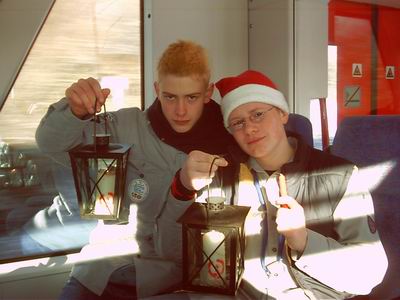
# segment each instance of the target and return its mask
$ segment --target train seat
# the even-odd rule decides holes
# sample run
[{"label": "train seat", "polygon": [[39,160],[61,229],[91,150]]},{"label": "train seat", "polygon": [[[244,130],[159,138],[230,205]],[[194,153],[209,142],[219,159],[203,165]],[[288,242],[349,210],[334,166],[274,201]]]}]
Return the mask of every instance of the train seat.
[{"label": "train seat", "polygon": [[289,118],[287,124],[285,124],[285,130],[299,134],[305,141],[308,144],[312,147],[314,146],[313,139],[313,135],[312,124],[308,118],[302,115],[294,113],[290,113]]},{"label": "train seat", "polygon": [[369,296],[370,299],[393,299],[400,296],[400,225],[400,115],[388,116],[367,116],[347,117],[340,123],[331,148],[331,153],[338,156],[343,157],[355,163],[366,176],[366,181],[373,198],[376,224],[389,261],[389,266],[383,282],[374,289]]}]

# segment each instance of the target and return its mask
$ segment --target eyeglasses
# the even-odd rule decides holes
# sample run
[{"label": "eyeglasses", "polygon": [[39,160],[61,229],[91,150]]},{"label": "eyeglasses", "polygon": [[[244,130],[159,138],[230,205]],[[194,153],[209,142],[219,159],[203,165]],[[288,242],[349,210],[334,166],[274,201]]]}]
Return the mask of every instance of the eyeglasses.
[{"label": "eyeglasses", "polygon": [[253,123],[257,123],[261,122],[264,118],[266,114],[274,108],[274,106],[273,106],[268,109],[263,111],[255,111],[251,112],[249,117],[247,118],[238,119],[229,124],[228,129],[232,132],[237,132],[244,129],[247,123],[246,119],[250,120]]}]

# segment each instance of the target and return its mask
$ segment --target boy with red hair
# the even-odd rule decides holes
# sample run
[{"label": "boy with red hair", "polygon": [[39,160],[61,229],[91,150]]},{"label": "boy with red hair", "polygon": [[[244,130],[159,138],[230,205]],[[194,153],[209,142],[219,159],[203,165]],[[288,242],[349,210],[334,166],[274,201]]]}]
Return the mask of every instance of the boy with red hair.
[{"label": "boy with red hair", "polygon": [[[154,85],[158,97],[151,106],[144,112],[137,108],[128,108],[106,114],[112,142],[134,145],[129,157],[125,196],[131,202],[129,224],[119,225],[104,224],[100,220],[98,227],[92,232],[91,243],[81,251],[94,257],[113,251],[120,255],[77,264],[73,269],[71,276],[59,299],[134,299],[159,293],[180,282],[180,266],[173,260],[166,260],[160,254],[154,229],[157,224],[157,217],[164,206],[172,178],[185,160],[186,154],[193,150],[199,150],[217,155],[226,153],[229,146],[235,144],[232,138],[223,126],[219,105],[211,99],[214,87],[210,80],[210,69],[205,49],[199,45],[189,41],[180,41],[170,44],[160,58],[157,69],[158,78]],[[69,150],[80,144],[92,142],[92,127],[91,116],[100,110],[110,93],[109,89],[101,87],[98,81],[93,78],[79,80],[66,89],[66,97],[51,106],[38,127],[36,137],[40,150],[59,160]],[[186,203],[175,203],[178,207]]]}]

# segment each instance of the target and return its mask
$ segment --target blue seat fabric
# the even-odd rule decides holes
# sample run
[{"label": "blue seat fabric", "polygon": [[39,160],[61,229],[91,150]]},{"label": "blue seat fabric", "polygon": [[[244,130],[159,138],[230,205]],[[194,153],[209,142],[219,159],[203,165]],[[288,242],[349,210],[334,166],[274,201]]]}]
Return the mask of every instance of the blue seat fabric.
[{"label": "blue seat fabric", "polygon": [[304,116],[303,116],[299,114],[291,113],[290,112],[289,117],[287,124],[285,124],[285,130],[299,134],[302,137],[306,143],[312,147],[314,146],[313,139],[312,123],[311,123],[309,119]]},{"label": "blue seat fabric", "polygon": [[347,117],[340,123],[331,148],[331,153],[349,160],[356,164],[361,169],[367,167],[375,167],[376,171],[371,175],[378,183],[370,189],[374,204],[376,224],[389,261],[389,266],[383,282],[374,289],[369,296],[370,299],[394,299],[400,296],[400,115],[390,116],[367,116]]}]

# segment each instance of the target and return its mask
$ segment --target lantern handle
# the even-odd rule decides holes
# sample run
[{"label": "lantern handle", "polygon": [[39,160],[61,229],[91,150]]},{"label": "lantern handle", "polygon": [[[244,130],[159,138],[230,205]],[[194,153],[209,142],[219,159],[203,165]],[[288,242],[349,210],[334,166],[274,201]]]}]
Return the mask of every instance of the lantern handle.
[{"label": "lantern handle", "polygon": [[104,121],[105,133],[107,136],[107,114],[106,107],[105,103],[103,104],[104,110]]},{"label": "lantern handle", "polygon": [[[94,126],[93,134],[94,138],[94,150],[96,153],[96,143],[97,145],[96,136],[96,132],[97,114],[96,110],[97,106],[97,102],[98,100],[96,96],[95,102],[93,118]],[[107,135],[108,134],[107,129],[107,114],[106,107],[105,103],[103,104],[104,110],[104,125],[105,135]]]},{"label": "lantern handle", "polygon": [[[211,177],[212,168],[214,164],[217,159],[222,158],[218,155],[214,157],[210,166],[209,171],[208,177]],[[220,186],[221,198],[223,195],[222,189],[223,185],[223,177],[221,173],[220,184]],[[208,200],[210,197],[210,185],[212,181],[207,185],[207,194]],[[221,172],[222,174],[222,171]]]},{"label": "lantern handle", "polygon": [[[211,177],[212,168],[215,162],[218,158],[218,156],[214,157],[210,166],[209,170],[208,177]],[[208,182],[207,189],[207,196],[209,200],[210,197],[210,185],[212,181],[209,184]]]}]

